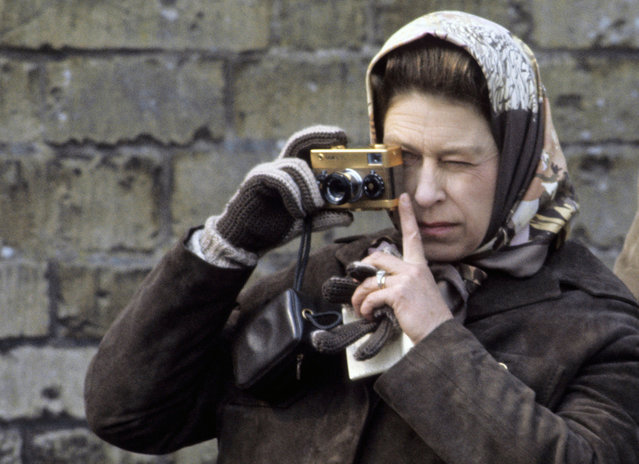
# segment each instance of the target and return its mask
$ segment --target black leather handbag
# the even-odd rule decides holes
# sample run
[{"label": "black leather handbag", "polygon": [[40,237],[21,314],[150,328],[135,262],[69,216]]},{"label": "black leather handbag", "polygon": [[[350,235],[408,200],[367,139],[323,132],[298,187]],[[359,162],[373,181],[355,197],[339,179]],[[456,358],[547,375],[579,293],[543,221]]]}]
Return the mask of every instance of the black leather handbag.
[{"label": "black leather handbag", "polygon": [[342,322],[339,306],[319,312],[315,309],[320,304],[300,292],[310,248],[311,224],[307,219],[301,240],[295,276],[294,287],[287,290],[270,301],[239,327],[232,345],[232,360],[235,383],[240,389],[247,390],[257,394],[277,390],[282,392],[288,390],[291,385],[302,380],[302,366],[309,356],[318,356],[312,346],[310,340],[311,333],[315,330],[329,330]]}]

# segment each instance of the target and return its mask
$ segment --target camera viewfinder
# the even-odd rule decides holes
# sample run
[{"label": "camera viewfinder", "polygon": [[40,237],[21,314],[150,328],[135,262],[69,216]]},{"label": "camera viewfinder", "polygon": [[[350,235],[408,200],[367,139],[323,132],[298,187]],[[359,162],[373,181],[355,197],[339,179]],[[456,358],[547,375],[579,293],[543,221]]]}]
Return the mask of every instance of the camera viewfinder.
[{"label": "camera viewfinder", "polygon": [[371,165],[382,165],[382,153],[376,153],[372,152],[374,153],[368,153],[368,164]]}]

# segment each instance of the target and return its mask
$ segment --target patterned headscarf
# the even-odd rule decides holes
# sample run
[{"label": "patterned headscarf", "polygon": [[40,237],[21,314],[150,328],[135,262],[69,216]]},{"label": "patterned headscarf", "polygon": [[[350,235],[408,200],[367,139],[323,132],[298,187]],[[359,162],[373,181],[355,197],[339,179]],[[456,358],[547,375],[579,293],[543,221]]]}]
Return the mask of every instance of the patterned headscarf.
[{"label": "patterned headscarf", "polygon": [[486,236],[481,246],[456,269],[470,292],[480,283],[483,269],[499,269],[517,277],[530,276],[540,269],[552,244],[560,245],[565,238],[571,218],[578,212],[578,205],[567,172],[566,164],[551,118],[549,103],[540,78],[537,62],[531,50],[505,28],[483,18],[457,11],[443,11],[429,14],[416,19],[393,34],[370,63],[367,74],[367,90],[371,137],[372,143],[380,143],[376,134],[371,76],[383,72],[383,66],[378,66],[390,52],[426,36],[432,36],[462,48],[477,62],[487,81],[490,103],[490,126],[500,152],[497,183],[492,215]]}]

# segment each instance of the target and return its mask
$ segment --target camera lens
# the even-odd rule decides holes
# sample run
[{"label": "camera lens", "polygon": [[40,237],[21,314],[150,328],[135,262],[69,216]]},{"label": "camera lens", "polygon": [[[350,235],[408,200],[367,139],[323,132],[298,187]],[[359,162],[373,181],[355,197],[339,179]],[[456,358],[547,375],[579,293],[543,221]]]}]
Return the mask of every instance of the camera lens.
[{"label": "camera lens", "polygon": [[351,169],[347,169],[329,174],[324,181],[324,189],[323,193],[326,201],[335,205],[341,205],[348,202],[357,201],[362,195],[362,180],[360,175],[355,171]]},{"label": "camera lens", "polygon": [[384,192],[385,188],[384,179],[378,174],[374,171],[370,171],[372,172],[366,176],[363,181],[363,186],[365,195],[370,199],[376,199],[382,196]]}]

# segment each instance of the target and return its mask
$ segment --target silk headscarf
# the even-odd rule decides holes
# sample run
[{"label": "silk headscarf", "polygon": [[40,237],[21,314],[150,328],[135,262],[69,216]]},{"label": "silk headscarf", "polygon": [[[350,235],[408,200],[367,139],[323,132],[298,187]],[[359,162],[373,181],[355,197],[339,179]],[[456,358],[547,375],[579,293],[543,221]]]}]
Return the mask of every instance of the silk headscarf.
[{"label": "silk headscarf", "polygon": [[392,51],[426,36],[432,36],[462,48],[477,62],[487,81],[490,103],[490,127],[499,150],[498,176],[492,215],[486,235],[480,247],[459,263],[430,264],[443,294],[457,294],[449,304],[453,310],[463,308],[469,293],[475,290],[486,276],[485,270],[496,269],[518,277],[531,276],[541,268],[551,246],[560,246],[568,231],[569,223],[578,210],[578,204],[567,171],[566,163],[552,122],[549,103],[541,80],[537,62],[529,47],[503,27],[481,17],[457,11],[442,11],[425,15],[411,22],[392,35],[369,64],[366,78],[371,142],[380,143],[375,125],[374,102],[375,97],[371,79],[373,75],[383,73],[385,59]]}]

